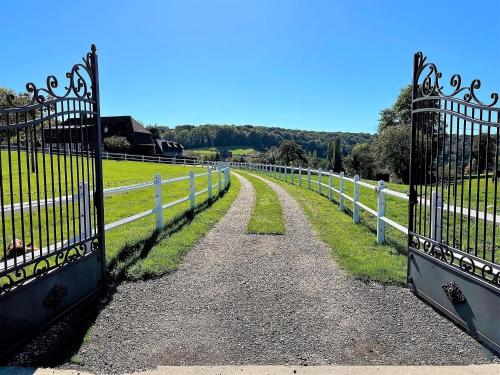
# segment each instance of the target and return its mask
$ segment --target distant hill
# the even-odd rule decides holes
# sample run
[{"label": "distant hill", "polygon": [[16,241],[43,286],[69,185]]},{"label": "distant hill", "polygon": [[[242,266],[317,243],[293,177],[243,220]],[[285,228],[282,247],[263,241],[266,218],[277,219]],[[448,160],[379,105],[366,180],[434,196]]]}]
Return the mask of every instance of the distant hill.
[{"label": "distant hill", "polygon": [[147,128],[154,134],[163,138],[180,142],[188,149],[197,148],[217,148],[235,145],[250,147],[263,152],[270,147],[279,145],[282,140],[291,140],[301,145],[306,151],[317,152],[318,157],[326,157],[328,142],[335,137],[340,136],[344,155],[349,154],[353,146],[359,143],[365,143],[370,141],[373,135],[366,133],[331,132],[287,129],[283,128],[245,125],[239,126],[231,125],[182,125],[172,128],[157,126],[151,126]]}]

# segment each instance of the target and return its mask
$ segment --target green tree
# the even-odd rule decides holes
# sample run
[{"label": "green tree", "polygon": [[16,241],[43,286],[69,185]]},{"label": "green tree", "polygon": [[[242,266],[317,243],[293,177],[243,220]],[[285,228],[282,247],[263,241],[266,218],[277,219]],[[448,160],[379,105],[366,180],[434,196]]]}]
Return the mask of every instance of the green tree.
[{"label": "green tree", "polygon": [[374,156],[376,154],[376,161],[380,169],[390,174],[391,181],[398,182],[408,183],[409,177],[409,161],[411,137],[411,128],[406,125],[398,125],[389,127],[378,134],[373,143]]},{"label": "green tree", "polygon": [[299,145],[292,141],[282,141],[278,148],[278,159],[281,164],[288,165],[294,164],[295,165],[305,165],[307,162],[306,158],[304,154],[304,151]]},{"label": "green tree", "polygon": [[473,170],[469,172],[473,174],[478,172],[481,173],[485,172],[486,170],[490,171],[494,169],[496,154],[495,156],[496,145],[495,147],[496,142],[495,138],[490,135],[488,140],[488,135],[483,132],[480,136],[476,135],[473,140],[472,147],[472,152],[473,162],[475,162]]},{"label": "green tree", "polygon": [[408,85],[401,90],[395,102],[392,107],[382,109],[380,113],[379,126],[379,133],[389,127],[400,125],[404,125],[411,126],[412,96],[412,85]]},{"label": "green tree", "polygon": [[352,150],[351,154],[347,156],[344,160],[344,164],[346,171],[349,175],[358,175],[364,179],[373,179],[375,175],[375,164],[372,149],[369,144],[364,143],[356,145]]},{"label": "green tree", "polygon": [[131,145],[126,138],[127,137],[117,136],[110,136],[112,137],[107,137],[103,139],[104,146],[107,151],[112,152],[123,153],[127,153],[131,150]]},{"label": "green tree", "polygon": [[334,144],[333,155],[333,169],[335,172],[339,172],[343,171],[342,154],[342,149],[341,142],[339,137],[338,136],[335,140]]},{"label": "green tree", "polygon": [[279,152],[277,147],[273,146],[272,146],[265,152],[263,160],[266,163],[272,164],[276,164],[278,162],[279,158]]},{"label": "green tree", "polygon": [[411,137],[411,121],[412,99],[412,86],[408,85],[402,89],[392,107],[383,109],[380,113],[379,126],[379,131],[373,143],[373,151],[376,156],[376,163],[380,170],[389,174],[391,179],[390,180],[407,183],[409,178],[409,161]]},{"label": "green tree", "polygon": [[328,169],[332,169],[334,163],[333,163],[335,151],[335,140],[333,139],[331,139],[328,143],[327,153]]}]

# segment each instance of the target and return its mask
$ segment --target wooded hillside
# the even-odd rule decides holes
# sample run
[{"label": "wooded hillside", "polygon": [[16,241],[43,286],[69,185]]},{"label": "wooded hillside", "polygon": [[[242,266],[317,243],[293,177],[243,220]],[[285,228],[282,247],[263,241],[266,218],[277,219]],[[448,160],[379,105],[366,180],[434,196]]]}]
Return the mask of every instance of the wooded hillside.
[{"label": "wooded hillside", "polygon": [[311,131],[247,125],[240,126],[230,125],[202,125],[198,126],[188,125],[181,125],[174,128],[158,126],[149,126],[148,128],[155,136],[182,143],[186,148],[219,147],[236,145],[243,146],[250,146],[258,150],[264,150],[273,146],[277,146],[284,140],[291,140],[302,146],[304,150],[317,153],[318,157],[326,157],[329,142],[336,137],[340,137],[342,145],[342,153],[348,156],[355,144],[368,142],[373,135],[365,133],[327,132]]}]

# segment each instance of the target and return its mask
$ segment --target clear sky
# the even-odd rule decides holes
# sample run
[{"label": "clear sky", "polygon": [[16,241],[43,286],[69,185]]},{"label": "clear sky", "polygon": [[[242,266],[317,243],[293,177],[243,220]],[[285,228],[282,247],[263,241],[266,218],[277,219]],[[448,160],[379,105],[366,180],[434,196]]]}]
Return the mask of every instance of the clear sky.
[{"label": "clear sky", "polygon": [[500,0],[467,1],[341,0],[320,1],[314,0],[209,0],[65,1],[0,0],[1,29],[0,84],[21,91],[28,80],[43,84],[48,74],[55,74],[62,80],[67,69],[81,58],[93,43],[97,44],[100,66],[102,115],[132,115],[143,123],[164,125],[217,123],[266,125],[316,130],[375,132],[380,109],[391,105],[401,88],[411,81],[413,53],[421,49],[443,71],[446,84],[451,73],[462,72],[464,81],[479,77],[483,82],[482,91],[488,99],[490,91],[500,91]]}]

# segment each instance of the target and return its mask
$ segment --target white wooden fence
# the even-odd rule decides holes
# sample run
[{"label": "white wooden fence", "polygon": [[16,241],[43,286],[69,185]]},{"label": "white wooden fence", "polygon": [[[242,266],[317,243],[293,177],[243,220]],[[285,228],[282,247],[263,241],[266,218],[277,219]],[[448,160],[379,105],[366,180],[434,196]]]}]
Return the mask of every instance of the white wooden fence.
[{"label": "white wooden fence", "polygon": [[[375,185],[360,180],[359,176],[347,177],[343,172],[335,173],[331,171],[325,172],[320,169],[275,165],[232,162],[232,167],[251,171],[266,173],[271,176],[289,181],[293,184],[296,177],[299,187],[306,181],[308,189],[312,189],[313,184],[317,184],[317,191],[322,195],[324,188],[332,202],[334,193],[338,194],[339,209],[343,212],[345,208],[344,203],[346,199],[353,203],[353,222],[357,224],[360,222],[359,209],[364,210],[376,218],[377,222],[377,243],[381,244],[385,243],[385,234],[386,224],[408,235],[407,223],[401,224],[391,219],[386,216],[386,196],[391,196],[405,201],[409,200],[408,194],[388,189],[385,182],[381,180]],[[437,241],[441,240],[442,217],[440,210],[447,210],[461,214],[468,215],[473,218],[490,222],[500,223],[500,215],[496,215],[477,210],[445,204],[439,192],[433,192],[430,200],[426,200],[425,204],[430,207],[432,212],[437,209],[438,214],[431,215],[431,238]],[[375,210],[360,202],[360,186],[364,187],[373,191],[377,194],[377,209]],[[345,194],[345,182],[353,183],[353,197]],[[339,190],[333,186],[333,179],[339,179]],[[322,182],[323,176],[328,176],[328,185]],[[318,181],[311,180],[311,175],[317,175]]]},{"label": "white wooden fence", "polygon": [[[163,215],[163,210],[180,204],[189,200],[189,209],[194,209],[196,205],[196,197],[207,192],[209,200],[216,197],[230,185],[230,167],[225,164],[218,164],[214,170],[210,165],[206,172],[198,173],[191,171],[186,175],[162,180],[159,174],[155,175],[152,181],[104,189],[104,197],[108,196],[153,187],[155,188],[155,194],[151,209],[137,213],[105,225],[105,231],[113,229],[151,215],[156,215],[156,229],[161,230],[164,224]],[[66,196],[40,201],[34,201],[30,203],[14,204],[14,209],[9,205],[4,207],[6,213],[12,213],[29,206],[45,209],[50,205],[66,204],[71,201],[82,202],[79,206],[80,227],[79,232],[83,238],[91,237],[91,219],[92,211],[90,207],[89,195],[93,197],[93,192],[88,191],[89,187],[88,183],[80,183],[78,193],[72,196]],[[37,250],[33,253],[28,253],[0,262],[0,271],[20,264],[56,251],[69,244],[80,241],[80,236],[78,235],[73,238],[65,240]],[[164,201],[161,186],[189,179],[189,194],[170,202]],[[207,187],[196,191],[196,178],[207,177]],[[213,175],[217,174],[217,183],[213,183]]]},{"label": "white wooden fence", "polygon": [[[161,230],[163,226],[163,210],[169,208],[173,207],[184,202],[189,201],[189,209],[194,209],[196,205],[196,197],[204,193],[208,193],[208,199],[214,198],[214,190],[220,192],[227,188],[230,182],[230,167],[226,166],[213,170],[212,167],[208,167],[208,172],[196,173],[190,170],[189,175],[162,180],[160,175],[156,174],[152,182],[142,183],[126,186],[110,188],[104,190],[104,196],[108,196],[114,194],[132,191],[154,186],[155,190],[154,206],[150,209],[105,225],[105,230],[109,230],[153,214],[156,216],[156,229]],[[171,183],[182,181],[189,180],[189,194],[172,202],[164,202],[162,195],[162,186]],[[207,177],[207,187],[196,192],[196,178]],[[217,173],[217,183],[213,185],[212,177],[214,172]]]}]

